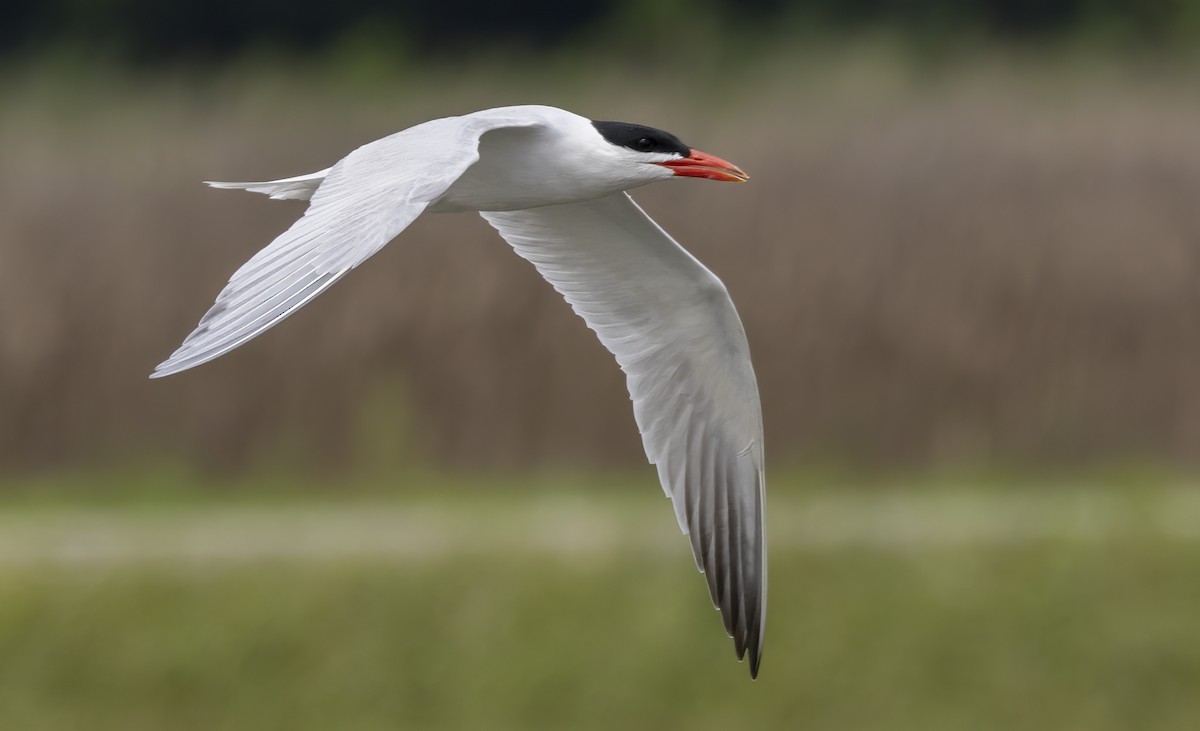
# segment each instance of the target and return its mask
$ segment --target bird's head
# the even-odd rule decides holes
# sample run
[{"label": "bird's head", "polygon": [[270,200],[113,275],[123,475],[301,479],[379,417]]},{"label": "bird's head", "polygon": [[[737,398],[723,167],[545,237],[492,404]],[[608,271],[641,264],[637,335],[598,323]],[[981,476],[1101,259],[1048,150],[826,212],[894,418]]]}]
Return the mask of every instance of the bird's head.
[{"label": "bird's head", "polygon": [[750,177],[735,165],[718,157],[691,148],[670,133],[647,126],[614,121],[593,121],[592,125],[605,141],[619,149],[617,153],[623,161],[654,166],[652,178],[683,176],[730,182],[746,182]]}]

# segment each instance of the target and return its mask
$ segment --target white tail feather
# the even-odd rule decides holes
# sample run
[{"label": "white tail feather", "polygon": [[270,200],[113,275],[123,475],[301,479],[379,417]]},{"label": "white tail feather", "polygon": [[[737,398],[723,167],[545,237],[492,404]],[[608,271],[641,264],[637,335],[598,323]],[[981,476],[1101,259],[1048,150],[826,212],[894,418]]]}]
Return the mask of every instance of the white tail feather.
[{"label": "white tail feather", "polygon": [[312,196],[328,174],[329,169],[317,172],[273,181],[251,182],[229,182],[203,181],[209,186],[222,189],[240,189],[267,195],[273,199],[285,199],[310,200]]}]

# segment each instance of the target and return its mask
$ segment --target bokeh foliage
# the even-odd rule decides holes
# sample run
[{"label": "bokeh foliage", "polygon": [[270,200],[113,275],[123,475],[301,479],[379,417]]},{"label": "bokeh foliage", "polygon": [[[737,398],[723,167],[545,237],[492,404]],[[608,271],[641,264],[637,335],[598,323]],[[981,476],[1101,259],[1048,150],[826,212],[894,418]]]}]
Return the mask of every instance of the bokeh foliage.
[{"label": "bokeh foliage", "polygon": [[[10,4],[0,28],[0,151],[0,728],[25,730],[678,728],[1192,730],[1200,713],[1200,560],[1195,492],[1102,468],[1127,459],[1172,467],[1200,463],[1200,136],[1200,86],[1189,63],[1200,3],[1111,0],[984,2],[629,0],[607,3],[50,0]],[[655,123],[752,171],[751,186],[658,186],[638,200],[726,280],[746,321],[765,398],[770,474],[771,598],[763,676],[753,684],[736,662],[638,443],[619,371],[569,309],[479,221],[467,216],[428,219],[288,325],[229,358],[165,383],[144,378],[195,322],[229,272],[300,213],[296,206],[200,188],[199,179],[285,176],[323,167],[358,144],[427,118],[513,102],[551,102],[593,116]],[[1009,477],[975,490],[948,473],[933,496],[927,475],[902,485],[841,480],[814,465],[1072,469],[1071,486]],[[788,479],[787,463],[804,463],[805,480]],[[550,466],[573,478],[529,476]]]},{"label": "bokeh foliage", "polygon": [[[6,506],[0,568],[0,727],[26,731],[204,729],[594,729],[731,728],[1112,731],[1135,728],[1190,731],[1200,710],[1199,545],[1194,522],[1196,500],[1144,484],[1133,491],[1088,491],[1060,505],[1057,489],[1030,490],[1023,506],[1039,530],[1028,534],[1006,493],[913,493],[899,500],[856,500],[853,490],[776,504],[767,648],[761,676],[753,683],[736,661],[662,497],[619,498],[601,487],[564,513],[529,494],[467,502],[266,503],[258,507],[212,504],[191,510],[133,505],[70,510]],[[383,540],[433,507],[441,543],[423,538],[395,553],[356,556],[307,550],[315,536],[293,527],[328,517],[347,540]],[[99,536],[151,535],[143,554],[114,559]],[[89,532],[59,530],[63,522],[91,527],[98,551],[83,551]],[[13,555],[12,532],[43,534]],[[261,552],[264,542],[294,548],[280,556]],[[207,559],[194,540],[218,550]]]},{"label": "bokeh foliage", "polygon": [[26,0],[9,4],[0,32],[0,55],[39,54],[49,47],[65,47],[138,65],[155,65],[169,61],[215,62],[265,47],[300,56],[318,53],[350,37],[361,39],[365,31],[379,40],[422,56],[448,56],[495,47],[553,49],[595,40],[598,33],[608,48],[653,37],[661,44],[687,43],[686,30],[703,23],[759,37],[798,33],[850,33],[884,26],[927,41],[940,39],[952,42],[966,35],[1004,41],[1044,40],[1083,35],[1147,47],[1188,44],[1200,38],[1200,2],[1193,0],[921,0],[906,2],[891,0],[612,0],[584,3],[532,0],[498,3],[485,0],[422,1],[348,0],[332,3],[315,0],[216,0],[167,3],[144,0]]}]

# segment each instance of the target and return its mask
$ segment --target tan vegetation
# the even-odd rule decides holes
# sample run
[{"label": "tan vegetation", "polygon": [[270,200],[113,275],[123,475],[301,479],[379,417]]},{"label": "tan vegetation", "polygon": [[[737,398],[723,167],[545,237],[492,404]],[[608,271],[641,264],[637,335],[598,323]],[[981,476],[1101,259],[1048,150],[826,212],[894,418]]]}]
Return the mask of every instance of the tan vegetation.
[{"label": "tan vegetation", "polygon": [[747,326],[762,389],[770,457],[778,462],[812,459],[874,464],[1077,462],[1134,458],[1194,462],[1200,455],[1200,102],[1192,80],[1147,80],[1131,72],[1106,76],[980,64],[933,77],[848,57],[792,67],[780,62],[716,82],[701,76],[651,83],[611,70],[583,83],[568,70],[516,83],[493,71],[346,91],[330,85],[257,80],[201,85],[155,81],[152,89],[60,87],[58,94],[11,83],[0,125],[0,466],[9,469],[170,455],[205,465],[237,465],[286,448],[330,465],[362,461],[364,448],[458,466],[633,465],[643,459],[619,371],[569,308],[474,215],[428,216],[318,302],[233,356],[163,382],[145,378],[204,312],[228,274],[302,211],[297,205],[202,188],[199,180],[275,178],[319,169],[361,143],[429,117],[526,100],[558,104],[591,116],[653,123],[746,168],[750,185],[666,184],[636,194],[652,215],[727,282]]}]

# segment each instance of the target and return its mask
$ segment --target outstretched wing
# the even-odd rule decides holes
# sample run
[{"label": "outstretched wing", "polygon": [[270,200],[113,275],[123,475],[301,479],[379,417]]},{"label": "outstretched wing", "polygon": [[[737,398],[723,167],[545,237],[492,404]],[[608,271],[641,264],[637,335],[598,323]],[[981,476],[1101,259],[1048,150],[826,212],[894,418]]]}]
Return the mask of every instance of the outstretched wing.
[{"label": "outstretched wing", "polygon": [[309,208],[291,227],[237,270],[194,330],[168,359],[159,365],[151,377],[167,376],[196,366],[230,352],[275,325],[320,294],[402,232],[433,201],[443,194],[478,158],[479,139],[484,133],[498,128],[535,126],[539,120],[517,116],[477,116],[436,119],[360,147],[331,168],[313,194]]},{"label": "outstretched wing", "polygon": [[689,536],[697,565],[707,578],[712,600],[721,612],[740,659],[749,653],[751,675],[757,675],[762,646],[766,588],[763,445],[760,403],[745,334],[730,297],[720,280],[671,238],[640,209],[626,193],[596,200],[507,212],[484,212],[483,217],[559,291],[613,354],[624,371],[647,456],[657,466],[661,485],[672,500],[680,528]]}]

